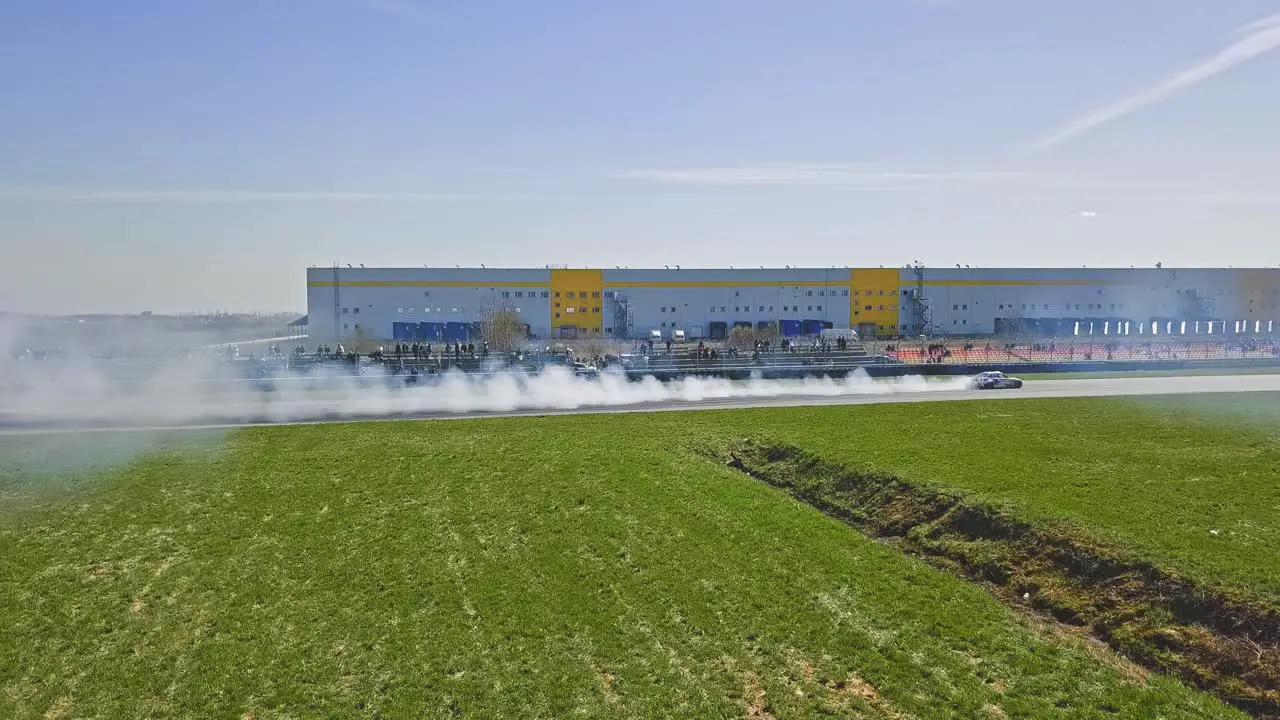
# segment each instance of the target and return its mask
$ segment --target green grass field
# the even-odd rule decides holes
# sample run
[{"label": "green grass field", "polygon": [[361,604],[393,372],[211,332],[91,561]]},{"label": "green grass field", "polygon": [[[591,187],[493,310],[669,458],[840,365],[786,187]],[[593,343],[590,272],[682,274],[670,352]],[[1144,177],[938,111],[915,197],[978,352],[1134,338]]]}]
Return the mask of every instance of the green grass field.
[{"label": "green grass field", "polygon": [[1028,380],[1097,379],[1156,377],[1262,375],[1280,374],[1280,367],[1264,367],[1217,369],[1169,370],[1146,370],[1042,373],[1018,373],[1015,366],[1010,366],[1009,374]]},{"label": "green grass field", "polygon": [[1008,608],[981,587],[926,565],[706,456],[706,451],[750,436],[800,446],[831,461],[958,491],[1044,524],[1068,523],[1190,579],[1231,585],[1274,607],[1280,599],[1280,410],[1273,394],[1134,401],[1039,400],[268,428],[166,443],[166,449],[129,460],[141,442],[121,435],[77,439],[0,438],[0,717],[778,717],[1244,717],[1212,697],[1128,663],[1097,642]]}]

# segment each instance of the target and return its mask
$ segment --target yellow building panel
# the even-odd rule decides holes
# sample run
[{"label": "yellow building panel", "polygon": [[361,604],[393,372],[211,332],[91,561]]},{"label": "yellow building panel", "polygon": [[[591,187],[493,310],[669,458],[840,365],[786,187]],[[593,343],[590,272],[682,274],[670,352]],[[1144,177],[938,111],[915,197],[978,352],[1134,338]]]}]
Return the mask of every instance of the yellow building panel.
[{"label": "yellow building panel", "polygon": [[850,270],[849,278],[850,302],[850,326],[865,336],[871,324],[875,327],[874,334],[878,336],[898,335],[899,304],[901,300],[899,289],[900,270],[896,268],[855,269]]},{"label": "yellow building panel", "polygon": [[1280,299],[1277,295],[1280,291],[1280,276],[1274,270],[1260,269],[1242,269],[1234,271],[1234,281],[1236,288],[1234,308],[1237,319],[1244,320],[1268,319],[1276,315],[1274,306]]},{"label": "yellow building panel", "polygon": [[603,295],[603,272],[599,270],[573,269],[552,269],[550,278],[551,328],[554,335],[560,336],[568,333],[589,336],[598,336],[602,335],[604,310]]}]

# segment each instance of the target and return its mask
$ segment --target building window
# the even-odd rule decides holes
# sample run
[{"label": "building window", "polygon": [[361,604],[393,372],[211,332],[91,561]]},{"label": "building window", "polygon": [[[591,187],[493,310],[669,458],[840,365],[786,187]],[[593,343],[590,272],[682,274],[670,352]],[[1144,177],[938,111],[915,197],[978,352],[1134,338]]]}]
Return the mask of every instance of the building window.
[{"label": "building window", "polygon": [[878,308],[879,311],[883,311],[885,310],[885,306],[883,305],[879,305]]},{"label": "building window", "polygon": [[349,312],[349,308],[344,307],[343,309],[342,307],[342,313],[344,314],[348,314]]},{"label": "building window", "polygon": [[792,311],[793,313],[798,312],[798,306],[792,306]]},{"label": "building window", "polygon": [[575,292],[571,291],[567,293],[567,298],[572,299],[575,297]]},{"label": "building window", "polygon": [[714,313],[715,311],[715,306],[711,306],[709,309],[709,312]]},{"label": "building window", "polygon": [[397,313],[402,314],[404,313],[404,308],[400,307],[402,308],[397,308]]},{"label": "building window", "polygon": [[814,306],[810,305],[808,306],[807,307],[807,312],[811,312],[813,311],[813,307]]},{"label": "building window", "polygon": [[[604,294],[606,298],[612,299],[615,296],[614,291],[606,291]],[[607,328],[605,332],[611,332],[611,328]]]},{"label": "building window", "polygon": [[960,305],[956,304],[954,305],[953,306],[953,311],[957,311],[959,310],[959,306]]},{"label": "building window", "polygon": [[554,303],[554,305],[555,308],[560,308],[561,306],[562,305],[558,302]]},{"label": "building window", "polygon": [[407,311],[408,313],[413,314],[414,312],[414,308],[408,308]]},{"label": "building window", "polygon": [[774,310],[774,306],[769,306],[768,309],[768,310],[771,314]]},{"label": "building window", "polygon": [[565,312],[571,314],[575,312],[575,308],[573,307],[567,307],[569,308],[565,308]]},{"label": "building window", "polygon": [[523,310],[519,307],[515,307],[514,310],[517,314],[521,313],[522,311]]},{"label": "building window", "polygon": [[824,311],[823,310],[823,307],[820,305],[817,306],[817,311],[820,312]]},{"label": "building window", "polygon": [[735,291],[734,295],[735,297],[739,297],[740,293],[739,291]]},{"label": "building window", "polygon": [[430,297],[430,291],[424,291],[424,297]]},{"label": "building window", "polygon": [[580,307],[578,312],[585,313],[587,312],[587,308],[585,307]]},{"label": "building window", "polygon": [[818,294],[821,297],[825,297],[825,291],[819,291]]},{"label": "building window", "polygon": [[[544,298],[548,298],[549,296],[549,292],[547,291],[542,291],[541,293],[541,297]],[[557,296],[558,298],[558,293]]]},{"label": "building window", "polygon": [[[561,297],[560,293],[561,292],[556,291],[554,296],[557,298]],[[546,295],[544,291],[544,293],[544,298]]]},{"label": "building window", "polygon": [[594,298],[600,298],[600,292],[598,291],[593,291],[591,295]]},{"label": "building window", "polygon": [[431,312],[431,308],[429,307],[424,307],[423,310],[425,313],[429,313]]},{"label": "building window", "polygon": [[758,312],[764,313],[763,312],[765,311],[765,307],[763,306],[759,306],[759,308]]},{"label": "building window", "polygon": [[593,307],[592,309],[594,314],[595,312],[597,315],[601,311],[599,307]]},{"label": "building window", "polygon": [[873,306],[871,305],[866,305],[865,308],[866,311],[869,311],[873,310]]},{"label": "building window", "polygon": [[968,311],[967,310],[968,308],[967,304],[963,304],[965,305],[962,305],[962,310]]},{"label": "building window", "polygon": [[456,307],[452,307],[451,310],[452,313],[456,313],[458,312],[458,308]]},{"label": "building window", "polygon": [[516,291],[515,293],[515,297],[518,298],[523,298],[524,294],[523,291]]},{"label": "building window", "polygon": [[559,319],[561,316],[562,315],[558,312],[557,311],[554,315],[555,318]]},{"label": "building window", "polygon": [[508,291],[503,291],[501,295],[505,298],[510,298],[510,292]]},{"label": "building window", "polygon": [[806,291],[806,296],[808,297],[812,297],[813,295],[813,291],[809,290],[811,291]]},{"label": "building window", "polygon": [[725,306],[721,306],[720,308],[720,312],[725,313],[723,312],[727,312],[727,310]]},{"label": "building window", "polygon": [[849,296],[849,292],[848,290],[844,290],[843,289],[842,294],[844,297],[848,297]]}]

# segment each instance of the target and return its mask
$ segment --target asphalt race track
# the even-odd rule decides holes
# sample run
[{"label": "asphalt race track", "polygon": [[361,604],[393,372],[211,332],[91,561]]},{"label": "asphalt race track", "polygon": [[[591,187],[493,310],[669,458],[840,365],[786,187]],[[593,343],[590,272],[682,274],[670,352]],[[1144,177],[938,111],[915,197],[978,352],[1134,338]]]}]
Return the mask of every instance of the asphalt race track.
[{"label": "asphalt race track", "polygon": [[253,406],[231,404],[209,407],[199,419],[165,423],[75,418],[36,417],[0,409],[0,435],[99,431],[198,429],[225,429],[241,427],[417,419],[450,419],[488,417],[509,417],[601,413],[705,410],[742,408],[849,405],[895,402],[925,402],[1030,398],[1097,397],[1250,392],[1280,392],[1280,374],[1274,375],[1232,375],[1029,381],[1017,390],[982,391],[947,389],[901,389],[885,383],[840,394],[818,394],[812,391],[751,396],[622,404],[586,404],[576,407],[536,407],[497,411],[456,411],[443,410],[385,412],[335,411],[318,403],[311,407],[307,400],[290,401],[282,413],[290,419],[268,419]]}]

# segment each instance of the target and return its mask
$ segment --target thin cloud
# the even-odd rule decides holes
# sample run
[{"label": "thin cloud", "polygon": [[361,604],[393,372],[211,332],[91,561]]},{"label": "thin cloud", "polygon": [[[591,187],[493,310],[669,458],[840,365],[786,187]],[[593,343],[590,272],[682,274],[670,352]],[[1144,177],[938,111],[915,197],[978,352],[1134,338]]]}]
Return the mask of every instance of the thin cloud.
[{"label": "thin cloud", "polygon": [[1158,103],[1180,92],[1212,78],[1250,60],[1280,48],[1280,12],[1241,26],[1234,33],[1238,39],[1215,55],[1163,80],[1156,84],[1110,105],[1098,109],[1072,121],[1030,146],[1027,152],[1034,153],[1043,151],[1086,133],[1098,127],[1122,118],[1150,105]]},{"label": "thin cloud", "polygon": [[[1141,178],[1115,179],[1062,174],[994,171],[931,171],[888,169],[875,165],[837,164],[802,164],[771,166],[646,169],[619,170],[606,173],[613,180],[685,186],[760,188],[817,188],[855,192],[963,191],[978,190],[1008,194],[1035,193],[1062,193],[1082,199],[1105,200],[1123,198],[1151,202],[1195,202],[1217,205],[1280,207],[1280,190],[1254,187],[1246,188]],[[1083,218],[1098,217],[1097,211],[1083,209],[1076,214]]]},{"label": "thin cloud", "polygon": [[374,10],[415,22],[422,23],[429,21],[428,13],[420,6],[408,0],[363,0],[364,4]]},{"label": "thin cloud", "polygon": [[931,172],[892,170],[871,165],[833,163],[746,167],[651,169],[634,169],[609,173],[615,179],[677,184],[708,185],[765,185],[846,187],[870,189],[881,188],[887,189],[906,184],[933,183],[980,183],[1006,180],[1027,176],[1019,173],[987,172]]},{"label": "thin cloud", "polygon": [[133,190],[17,187],[13,188],[0,188],[0,200],[20,201],[83,202],[188,203],[241,203],[388,202],[421,203],[457,201],[477,196],[437,193],[390,192],[279,191],[209,190],[169,190],[147,189]]}]

